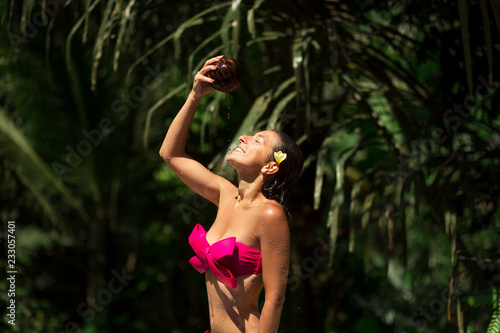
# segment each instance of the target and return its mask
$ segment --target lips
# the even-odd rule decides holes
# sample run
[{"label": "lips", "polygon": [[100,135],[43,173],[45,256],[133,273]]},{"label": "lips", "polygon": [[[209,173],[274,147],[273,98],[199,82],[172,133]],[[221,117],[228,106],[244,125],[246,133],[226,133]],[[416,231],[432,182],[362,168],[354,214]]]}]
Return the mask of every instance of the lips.
[{"label": "lips", "polygon": [[236,152],[245,153],[245,152],[241,147],[237,147],[234,151]]}]

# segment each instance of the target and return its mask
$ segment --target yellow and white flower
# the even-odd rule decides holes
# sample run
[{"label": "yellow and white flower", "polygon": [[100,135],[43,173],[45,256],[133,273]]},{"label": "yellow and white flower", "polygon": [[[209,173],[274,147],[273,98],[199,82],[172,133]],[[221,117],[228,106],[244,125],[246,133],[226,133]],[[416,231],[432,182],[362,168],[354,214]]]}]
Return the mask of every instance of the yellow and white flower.
[{"label": "yellow and white flower", "polygon": [[280,166],[281,162],[285,160],[287,156],[287,154],[282,152],[283,151],[277,151],[279,152],[274,152],[274,157],[276,161]]}]

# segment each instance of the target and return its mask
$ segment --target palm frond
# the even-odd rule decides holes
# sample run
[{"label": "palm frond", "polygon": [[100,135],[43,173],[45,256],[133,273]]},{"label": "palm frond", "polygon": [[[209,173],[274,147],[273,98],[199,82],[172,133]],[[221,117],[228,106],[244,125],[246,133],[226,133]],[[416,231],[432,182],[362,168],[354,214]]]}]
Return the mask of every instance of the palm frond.
[{"label": "palm frond", "polygon": [[126,7],[124,7],[121,14],[121,18],[119,26],[119,30],[115,48],[113,68],[116,71],[118,68],[118,62],[123,48],[125,44],[125,38],[128,28],[129,30],[131,25],[130,23],[134,21],[137,14],[134,8],[136,1],[134,0],[130,0]]},{"label": "palm frond", "polygon": [[492,303],[493,307],[493,313],[491,319],[491,321],[488,327],[487,333],[499,333],[500,331],[500,290],[495,288],[492,288],[492,293],[493,299]]},{"label": "palm frond", "polygon": [[33,194],[44,210],[55,225],[59,224],[60,217],[58,215],[55,200],[61,200],[69,206],[73,208],[82,221],[88,222],[90,219],[87,213],[84,211],[82,202],[70,192],[70,191],[57,177],[46,162],[42,160],[38,154],[33,148],[30,142],[19,129],[14,126],[3,110],[0,110],[0,155],[12,163],[14,170],[24,184]]},{"label": "palm frond", "polygon": [[462,35],[462,41],[465,64],[466,74],[469,91],[469,93],[472,97],[473,93],[473,81],[471,48],[470,44],[469,29],[468,25],[469,23],[469,5],[466,0],[458,0],[458,6],[460,17],[460,24]]},{"label": "palm frond", "polygon": [[197,14],[184,22],[171,34],[166,37],[154,46],[150,48],[131,65],[128,70],[126,78],[129,80],[132,72],[137,66],[138,64],[142,63],[145,59],[158,50],[171,40],[174,40],[174,45],[178,45],[175,48],[175,53],[178,58],[180,55],[180,38],[186,29],[199,25],[204,24],[203,16],[219,10],[225,7],[227,7],[232,4],[225,2],[227,3],[216,4],[205,10]]}]

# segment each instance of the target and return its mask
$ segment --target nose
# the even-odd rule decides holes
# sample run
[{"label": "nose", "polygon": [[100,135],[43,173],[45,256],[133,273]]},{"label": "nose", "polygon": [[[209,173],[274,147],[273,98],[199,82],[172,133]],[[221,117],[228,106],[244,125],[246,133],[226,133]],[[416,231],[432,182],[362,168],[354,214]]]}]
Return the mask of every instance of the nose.
[{"label": "nose", "polygon": [[245,143],[246,141],[246,136],[243,136],[243,135],[239,137],[239,142],[241,143]]}]

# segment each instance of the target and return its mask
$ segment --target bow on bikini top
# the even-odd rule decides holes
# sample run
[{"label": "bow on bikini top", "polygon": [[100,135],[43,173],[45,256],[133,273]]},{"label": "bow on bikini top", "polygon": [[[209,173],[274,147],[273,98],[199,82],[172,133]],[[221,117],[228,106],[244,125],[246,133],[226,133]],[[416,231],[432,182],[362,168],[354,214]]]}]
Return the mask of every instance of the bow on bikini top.
[{"label": "bow on bikini top", "polygon": [[204,273],[209,268],[216,279],[225,285],[234,289],[237,285],[235,276],[247,275],[260,273],[262,271],[261,252],[246,245],[235,241],[237,237],[231,237],[220,240],[210,245],[205,238],[207,233],[201,225],[197,224],[190,235],[188,240],[196,255],[189,260],[190,264],[200,273]]}]

